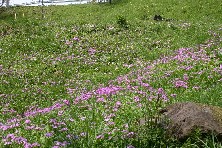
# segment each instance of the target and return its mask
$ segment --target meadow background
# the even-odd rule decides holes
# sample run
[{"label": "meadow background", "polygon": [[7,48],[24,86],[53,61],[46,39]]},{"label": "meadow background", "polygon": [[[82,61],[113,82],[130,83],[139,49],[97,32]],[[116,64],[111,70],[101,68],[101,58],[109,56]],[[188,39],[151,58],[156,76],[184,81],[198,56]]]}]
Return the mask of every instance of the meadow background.
[{"label": "meadow background", "polygon": [[[112,4],[105,3],[62,6],[34,7],[12,7],[8,9],[0,8],[0,111],[0,129],[1,133],[0,147],[96,147],[126,147],[130,148],[151,147],[221,147],[215,136],[203,137],[197,133],[183,142],[177,141],[164,135],[164,131],[156,125],[159,116],[158,111],[165,106],[177,102],[188,101],[204,103],[212,105],[222,106],[222,36],[222,3],[218,0],[167,0],[113,0]],[[153,20],[154,15],[160,15],[166,19],[162,21]]]}]

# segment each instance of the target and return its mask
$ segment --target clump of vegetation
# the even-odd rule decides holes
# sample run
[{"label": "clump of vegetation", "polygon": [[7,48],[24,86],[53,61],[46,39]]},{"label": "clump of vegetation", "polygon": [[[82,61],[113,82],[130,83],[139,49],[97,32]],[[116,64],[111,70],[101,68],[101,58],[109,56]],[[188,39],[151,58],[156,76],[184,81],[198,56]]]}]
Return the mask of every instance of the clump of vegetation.
[{"label": "clump of vegetation", "polygon": [[[106,4],[102,5],[98,4],[75,5],[69,6],[50,6],[44,8],[45,19],[42,19],[42,7],[19,7],[14,9],[17,15],[16,20],[13,13],[5,13],[0,22],[0,75],[1,79],[0,90],[1,104],[0,124],[1,138],[0,147],[128,147],[157,147],[164,146],[180,147],[221,145],[213,138],[194,138],[181,142],[166,138],[163,131],[155,126],[159,109],[171,103],[186,100],[221,106],[222,87],[221,82],[222,67],[221,58],[221,20],[219,1],[215,0],[196,1],[192,3],[171,0],[167,2],[163,0],[156,2],[145,0],[124,0],[120,1],[114,1],[112,5]],[[140,11],[146,5],[146,18],[152,18],[156,13],[163,14],[167,18],[172,18],[173,21],[157,21],[150,19],[144,19]],[[145,119],[145,124],[141,125],[140,120]]]},{"label": "clump of vegetation", "polygon": [[120,27],[124,28],[128,28],[128,26],[129,26],[125,17],[120,15],[118,16],[117,17],[117,23]]}]

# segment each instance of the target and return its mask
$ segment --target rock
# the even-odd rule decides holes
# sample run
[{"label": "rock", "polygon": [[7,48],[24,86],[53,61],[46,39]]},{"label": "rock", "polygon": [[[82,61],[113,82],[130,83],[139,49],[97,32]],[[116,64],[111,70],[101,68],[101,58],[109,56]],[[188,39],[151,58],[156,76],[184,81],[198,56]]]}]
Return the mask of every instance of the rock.
[{"label": "rock", "polygon": [[165,18],[160,15],[154,15],[153,20],[158,21],[173,21],[175,19],[169,19]]},{"label": "rock", "polygon": [[163,21],[163,17],[159,15],[155,15],[153,19],[156,21]]},{"label": "rock", "polygon": [[161,127],[166,130],[167,134],[168,135],[175,138],[179,140],[183,140],[190,136],[196,129],[200,129],[199,130],[201,134],[209,134],[213,133],[217,136],[220,141],[222,140],[222,108],[214,106],[207,105],[196,103],[189,102],[186,102],[182,103],[176,103],[168,106],[160,111],[162,115],[160,123]]}]

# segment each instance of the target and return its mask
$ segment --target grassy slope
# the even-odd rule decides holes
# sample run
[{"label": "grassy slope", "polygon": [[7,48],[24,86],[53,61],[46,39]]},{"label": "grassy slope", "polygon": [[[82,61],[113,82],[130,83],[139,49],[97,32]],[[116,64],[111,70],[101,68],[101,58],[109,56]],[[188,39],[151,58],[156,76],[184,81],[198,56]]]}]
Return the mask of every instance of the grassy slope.
[{"label": "grassy slope", "polygon": [[[217,41],[209,33],[209,31],[218,32],[217,30],[221,27],[221,5],[219,0],[189,1],[179,1],[175,0],[167,1],[162,1],[133,0],[129,1],[119,1],[111,5],[105,4],[69,6],[52,6],[44,8],[46,18],[42,20],[41,12],[41,8],[13,8],[7,13],[0,14],[0,31],[1,35],[0,42],[1,53],[0,64],[3,68],[1,78],[0,90],[3,98],[1,102],[1,108],[2,112],[7,109],[14,109],[16,113],[7,112],[1,115],[2,122],[17,115],[24,114],[30,106],[38,106],[39,108],[48,107],[56,101],[67,99],[71,101],[84,92],[91,91],[97,88],[100,88],[99,84],[107,85],[110,81],[115,79],[121,75],[130,74],[129,79],[137,85],[138,70],[142,69],[164,55],[170,55],[179,48],[186,47],[194,47],[198,44],[204,43],[210,39]],[[154,67],[152,74],[152,79],[148,81],[144,76],[143,82],[148,82],[156,89],[162,87],[168,95],[176,93],[177,97],[175,101],[183,101],[187,100],[207,103],[221,106],[222,88],[219,80],[221,76],[216,73],[211,73],[212,69],[219,66],[221,62],[221,56],[210,62],[193,64],[195,68],[188,72],[181,70],[177,65],[181,65],[172,61],[168,64],[160,64]],[[189,85],[194,86],[199,85],[202,89],[196,91],[192,89],[180,90],[173,88],[171,84],[174,79],[179,77],[183,77],[184,73],[192,77],[189,81]],[[148,111],[132,112],[135,106],[131,105],[126,111],[122,110],[118,115],[124,119],[116,120],[119,129],[128,115],[133,119],[128,122],[133,124],[135,118],[143,117]],[[39,116],[32,120],[38,125],[43,123],[50,127],[49,119],[55,117],[57,113],[53,112],[45,117]],[[130,98],[137,96],[133,92],[120,94],[113,96],[113,102],[118,100],[119,97],[126,101]],[[166,18],[173,19],[169,22],[154,22],[153,17],[156,13]],[[74,130],[78,135],[81,130],[86,130],[84,126],[77,129],[73,128],[83,123],[79,121],[74,124],[70,123],[70,129]],[[87,112],[82,115],[81,110],[73,116],[90,116],[95,113]],[[67,114],[75,112],[77,106],[74,106],[66,112],[64,116],[68,118]],[[46,132],[52,130],[49,128],[37,133],[37,137],[41,137]],[[164,72],[174,71],[170,78],[163,77]],[[207,50],[211,54],[211,49],[219,49],[221,44],[212,46]],[[117,140],[117,145],[125,142],[132,143],[133,140]],[[203,69],[205,74],[199,76],[195,75],[195,72],[199,72]],[[48,145],[52,145],[57,137],[48,140]],[[89,143],[94,143],[98,144],[102,141],[94,141],[93,135]],[[101,115],[96,116],[97,123],[104,122],[99,119]],[[21,126],[21,135],[27,135],[31,134],[23,131]],[[91,49],[96,49],[96,54],[89,54]],[[16,10],[18,19],[14,20],[14,13]],[[214,78],[208,81],[209,73]],[[13,132],[8,130],[4,132],[4,135]],[[96,129],[95,133],[100,133],[102,129]],[[107,110],[99,105],[97,107],[102,110]],[[70,89],[75,89],[70,95],[69,91]],[[78,42],[72,39],[77,36]],[[148,72],[146,68],[141,74]],[[107,144],[104,140],[102,142],[103,146]],[[124,25],[128,25],[128,29],[124,28]],[[127,67],[123,65],[132,65],[132,67]],[[79,144],[86,144],[84,140]],[[108,106],[113,105],[112,100]],[[65,135],[61,134],[60,140]],[[25,18],[21,17],[24,12]],[[46,141],[42,140],[41,145]],[[137,113],[139,117],[134,117]],[[134,131],[134,127],[129,130]],[[117,21],[123,22],[118,24]],[[32,137],[30,140],[35,141]]]}]

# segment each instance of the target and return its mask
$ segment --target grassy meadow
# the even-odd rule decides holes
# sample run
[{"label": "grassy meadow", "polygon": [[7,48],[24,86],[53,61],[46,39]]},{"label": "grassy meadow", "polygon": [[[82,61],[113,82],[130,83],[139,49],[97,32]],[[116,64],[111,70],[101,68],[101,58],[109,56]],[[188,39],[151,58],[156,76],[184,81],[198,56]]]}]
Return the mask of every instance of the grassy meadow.
[{"label": "grassy meadow", "polygon": [[[22,147],[29,148],[33,147],[54,148],[64,147],[83,148],[115,147],[122,148],[177,147],[222,147],[214,136],[202,137],[196,133],[183,142],[178,141],[165,135],[163,130],[156,125],[159,116],[158,111],[165,106],[177,102],[190,101],[222,106],[222,4],[220,0],[157,0],[113,0],[112,4],[105,3],[62,6],[34,7],[12,7],[8,9],[0,8],[0,125],[0,147],[7,148],[11,147],[15,148]],[[160,15],[166,19],[162,21],[156,21],[152,18],[156,15]],[[145,120],[145,124],[141,124],[141,120]]]}]

